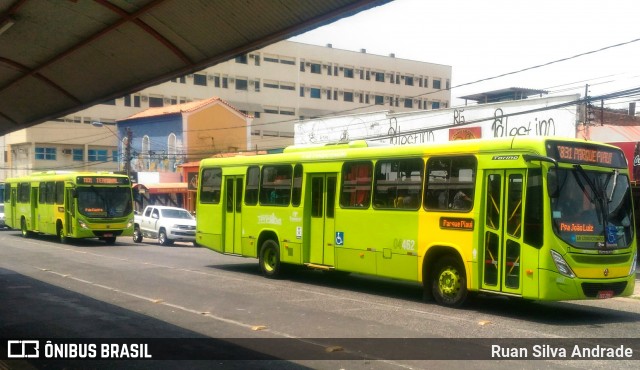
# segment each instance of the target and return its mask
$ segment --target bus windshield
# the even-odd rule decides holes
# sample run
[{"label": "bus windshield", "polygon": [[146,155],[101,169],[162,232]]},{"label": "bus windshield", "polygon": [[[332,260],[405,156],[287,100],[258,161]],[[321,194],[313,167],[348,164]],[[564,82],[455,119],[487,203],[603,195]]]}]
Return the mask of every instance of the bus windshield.
[{"label": "bus windshield", "polygon": [[77,206],[79,213],[87,217],[98,218],[105,218],[124,217],[131,213],[132,207],[131,189],[128,187],[102,187],[86,186],[77,188]]},{"label": "bus windshield", "polygon": [[586,171],[579,165],[574,165],[574,169],[552,169],[549,173],[549,185],[548,189],[551,200],[551,211],[553,228],[556,235],[572,246],[582,249],[616,249],[629,247],[633,239],[631,194],[628,177],[617,170],[601,171]]}]

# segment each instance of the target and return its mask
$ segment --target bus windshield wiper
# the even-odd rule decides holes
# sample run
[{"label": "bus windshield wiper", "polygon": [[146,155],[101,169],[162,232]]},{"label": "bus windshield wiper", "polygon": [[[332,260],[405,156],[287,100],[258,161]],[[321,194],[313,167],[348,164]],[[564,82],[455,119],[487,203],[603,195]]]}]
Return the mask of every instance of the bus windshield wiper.
[{"label": "bus windshield wiper", "polygon": [[[618,169],[614,169],[613,172],[613,182],[611,192],[608,196],[607,199],[609,203],[612,201],[613,197],[617,184],[617,179],[619,174],[619,170]],[[604,189],[606,189],[606,185],[607,186],[610,179],[610,175],[607,179],[607,181],[605,184]]]}]

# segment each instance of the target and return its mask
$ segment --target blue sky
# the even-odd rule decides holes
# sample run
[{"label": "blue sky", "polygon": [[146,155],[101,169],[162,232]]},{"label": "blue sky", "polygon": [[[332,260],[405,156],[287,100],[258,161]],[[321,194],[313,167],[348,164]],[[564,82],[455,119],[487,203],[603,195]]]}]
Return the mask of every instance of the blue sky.
[{"label": "blue sky", "polygon": [[[396,0],[388,4],[368,10],[292,38],[293,41],[325,46],[328,42],[335,48],[357,51],[363,48],[369,53],[383,55],[393,53],[400,58],[452,65],[452,106],[464,103],[455,97],[512,86],[549,90],[554,95],[578,93],[584,94],[585,84],[589,84],[592,96],[640,86],[640,41],[629,42],[640,38],[640,0],[611,0],[607,2],[591,0],[530,0],[526,1],[498,0],[477,1],[471,0]],[[562,59],[622,43],[628,44],[508,76],[454,88],[460,85]],[[617,102],[611,101],[604,103],[616,108],[626,107],[631,99],[627,98]]]}]

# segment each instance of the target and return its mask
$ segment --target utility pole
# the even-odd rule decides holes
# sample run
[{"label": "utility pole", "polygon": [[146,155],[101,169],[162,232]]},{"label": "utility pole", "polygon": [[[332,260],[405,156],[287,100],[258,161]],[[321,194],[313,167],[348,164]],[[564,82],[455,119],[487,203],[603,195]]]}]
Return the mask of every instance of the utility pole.
[{"label": "utility pole", "polygon": [[124,166],[124,170],[127,176],[130,176],[131,168],[131,152],[132,132],[131,130],[128,126],[125,131],[126,139],[126,141],[124,151],[124,157],[125,161]]}]

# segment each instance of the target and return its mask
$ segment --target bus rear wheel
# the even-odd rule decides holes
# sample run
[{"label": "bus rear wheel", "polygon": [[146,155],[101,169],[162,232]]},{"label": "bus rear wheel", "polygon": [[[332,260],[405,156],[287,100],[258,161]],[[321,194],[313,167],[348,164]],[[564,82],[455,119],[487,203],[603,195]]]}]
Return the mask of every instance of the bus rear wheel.
[{"label": "bus rear wheel", "polygon": [[23,238],[27,238],[30,236],[30,232],[27,230],[27,226],[26,221],[23,217],[21,220],[21,234]]},{"label": "bus rear wheel", "polygon": [[279,252],[279,245],[273,240],[269,239],[264,242],[260,250],[259,257],[259,263],[260,269],[264,276],[268,278],[277,278],[281,273],[281,266]]},{"label": "bus rear wheel", "polygon": [[68,241],[63,229],[61,222],[58,221],[56,229],[57,229],[57,234],[56,232],[59,242],[62,244],[66,244],[67,242]]},{"label": "bus rear wheel", "polygon": [[445,256],[438,260],[434,267],[431,280],[433,297],[438,304],[450,307],[461,307],[465,302],[468,296],[466,277],[464,267],[457,257],[450,256]]}]

